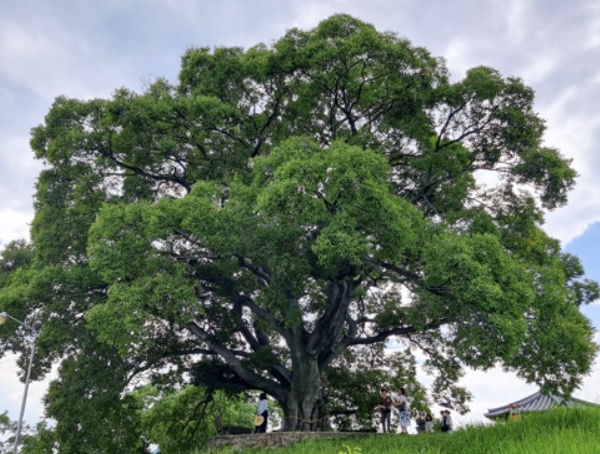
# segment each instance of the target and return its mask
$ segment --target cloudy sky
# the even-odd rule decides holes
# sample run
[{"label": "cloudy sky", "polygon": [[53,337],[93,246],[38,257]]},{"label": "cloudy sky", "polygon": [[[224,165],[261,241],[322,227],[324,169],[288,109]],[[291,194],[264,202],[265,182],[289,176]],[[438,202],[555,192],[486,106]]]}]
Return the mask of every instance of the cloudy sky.
[{"label": "cloudy sky", "polygon": [[[444,56],[454,79],[462,78],[469,67],[484,65],[495,67],[505,75],[520,76],[537,91],[537,109],[548,122],[547,144],[560,148],[573,162],[580,175],[576,189],[571,194],[568,206],[547,215],[546,231],[561,240],[565,249],[581,256],[589,277],[600,281],[600,155],[596,148],[600,138],[600,3],[593,0],[358,0],[105,0],[96,2],[75,0],[1,0],[0,29],[0,247],[13,239],[27,237],[33,214],[32,204],[33,186],[42,165],[34,160],[28,144],[30,128],[41,123],[56,95],[86,99],[109,96],[115,88],[123,86],[140,91],[146,82],[160,75],[175,81],[182,53],[190,46],[240,45],[247,48],[260,42],[269,44],[291,27],[311,28],[331,14],[347,12],[375,25],[380,31],[391,30],[430,50],[434,56]],[[480,418],[485,409],[514,401],[537,389],[499,370],[485,373],[471,371],[463,381],[475,395],[469,419]],[[0,358],[0,413],[6,409],[16,419],[24,386],[16,378],[13,357]],[[600,368],[598,364],[575,396],[600,402]],[[40,382],[32,387],[25,419],[33,422],[42,415],[41,397],[46,384]],[[585,313],[600,328],[600,304],[584,308]]]}]

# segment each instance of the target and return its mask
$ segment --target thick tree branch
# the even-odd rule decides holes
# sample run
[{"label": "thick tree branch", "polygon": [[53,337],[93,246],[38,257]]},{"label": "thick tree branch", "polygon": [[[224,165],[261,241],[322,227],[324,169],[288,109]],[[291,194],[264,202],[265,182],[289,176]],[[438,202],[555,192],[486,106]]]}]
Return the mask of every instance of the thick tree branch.
[{"label": "thick tree branch", "polygon": [[233,317],[234,322],[238,330],[242,335],[252,350],[257,353],[261,346],[258,341],[254,336],[244,321],[242,317],[242,312],[243,306],[239,300],[234,303],[234,307],[231,313]]},{"label": "thick tree branch", "polygon": [[[355,338],[345,337],[342,343],[345,347],[353,345],[367,345],[385,341],[392,336],[404,336],[418,332],[415,327],[410,326],[408,327],[398,327],[383,331],[373,336],[367,337],[353,337]],[[441,326],[449,322],[448,318],[445,317],[425,325],[424,329],[421,331],[426,331],[439,328]]]},{"label": "thick tree branch", "polygon": [[238,259],[239,266],[247,269],[256,275],[259,280],[265,287],[271,284],[271,279],[270,270],[266,267],[254,264],[250,259],[243,257],[239,255],[235,255]]},{"label": "thick tree branch", "polygon": [[[250,346],[254,352],[258,352],[262,347],[266,347],[268,344],[268,338],[266,343],[265,341],[265,337],[261,337],[262,343],[253,335],[242,317],[242,303],[238,300],[234,305],[234,309],[232,312],[235,323],[239,331]],[[262,358],[260,361],[266,364],[269,369],[269,372],[282,383],[291,381],[291,373],[278,361],[266,361]],[[251,357],[250,353],[247,357]]]},{"label": "thick tree branch", "polygon": [[348,308],[352,300],[352,295],[358,283],[357,281],[330,281],[327,298],[327,309],[323,315],[319,320],[309,338],[307,349],[310,354],[318,354],[323,350],[328,350],[332,348],[340,335],[347,315]]},{"label": "thick tree branch", "polygon": [[234,302],[238,301],[247,307],[255,314],[262,319],[268,323],[280,334],[285,338],[289,337],[290,333],[288,329],[268,311],[262,308],[257,304],[250,298],[244,295],[237,295],[232,299]]},{"label": "thick tree branch", "polygon": [[401,284],[405,284],[409,282],[414,284],[422,289],[440,297],[454,299],[454,297],[450,288],[443,284],[433,286],[429,286],[424,283],[422,278],[417,274],[400,268],[392,264],[382,261],[376,261],[370,257],[363,257],[363,263],[372,268],[379,273],[394,282]]},{"label": "thick tree branch", "polygon": [[463,103],[459,108],[452,111],[446,120],[446,121],[441,129],[437,139],[435,147],[436,151],[439,150],[441,140],[443,137],[454,115],[461,111],[467,104],[468,103]]},{"label": "thick tree branch", "polygon": [[160,175],[151,173],[144,170],[138,167],[124,163],[118,159],[110,152],[101,147],[101,154],[112,161],[118,166],[125,169],[132,171],[136,174],[157,181],[168,181],[173,182],[179,184],[185,188],[186,192],[190,192],[192,188],[192,184],[183,178],[172,175]]},{"label": "thick tree branch", "polygon": [[209,346],[208,347],[219,355],[240,378],[258,389],[262,389],[277,398],[283,398],[283,389],[279,383],[261,376],[245,368],[233,352],[216,340],[194,322],[190,322],[185,326],[189,331]]}]

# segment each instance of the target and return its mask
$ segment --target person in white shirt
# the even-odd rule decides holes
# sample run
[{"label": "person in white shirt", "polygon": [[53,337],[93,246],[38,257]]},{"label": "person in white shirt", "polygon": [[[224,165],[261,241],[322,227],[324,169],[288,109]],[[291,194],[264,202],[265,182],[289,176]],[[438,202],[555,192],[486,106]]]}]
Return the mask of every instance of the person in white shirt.
[{"label": "person in white shirt", "polygon": [[431,414],[428,413],[425,417],[425,431],[429,433],[434,433],[434,422]]},{"label": "person in white shirt", "polygon": [[398,416],[399,424],[401,428],[401,433],[408,434],[407,430],[411,422],[409,410],[409,404],[405,394],[405,388],[399,388],[398,392],[398,396],[395,400],[394,405],[398,411]]},{"label": "person in white shirt", "polygon": [[255,427],[255,433],[266,433],[267,424],[268,416],[268,402],[266,393],[260,393],[259,400],[257,406],[257,416],[263,416],[263,421],[261,425]]}]

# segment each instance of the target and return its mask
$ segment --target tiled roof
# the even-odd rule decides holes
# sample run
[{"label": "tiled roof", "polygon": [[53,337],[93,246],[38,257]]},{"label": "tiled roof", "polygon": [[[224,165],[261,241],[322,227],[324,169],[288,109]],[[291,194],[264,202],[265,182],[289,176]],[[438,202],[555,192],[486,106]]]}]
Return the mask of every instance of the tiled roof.
[{"label": "tiled roof", "polygon": [[520,404],[520,410],[523,414],[524,412],[541,411],[546,410],[552,407],[561,405],[569,407],[576,403],[588,405],[596,405],[579,399],[571,398],[570,400],[566,400],[562,394],[544,394],[538,391],[538,392],[520,400],[512,402],[506,405],[492,409],[488,409],[488,413],[484,414],[484,416],[491,419],[507,415],[510,411],[509,405],[512,404],[513,408]]}]

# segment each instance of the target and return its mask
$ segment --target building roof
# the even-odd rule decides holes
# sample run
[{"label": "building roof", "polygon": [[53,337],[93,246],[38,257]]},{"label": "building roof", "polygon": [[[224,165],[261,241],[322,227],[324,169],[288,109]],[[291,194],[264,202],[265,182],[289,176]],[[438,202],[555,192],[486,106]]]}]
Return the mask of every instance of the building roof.
[{"label": "building roof", "polygon": [[594,405],[598,405],[578,399],[572,398],[567,400],[564,395],[559,393],[555,394],[546,394],[539,391],[531,395],[520,400],[512,402],[503,406],[491,409],[488,409],[488,413],[485,413],[484,416],[491,419],[505,416],[509,414],[511,409],[509,405],[515,406],[520,405],[520,413],[546,410],[552,407],[559,406],[565,406],[570,407],[575,404]]}]

